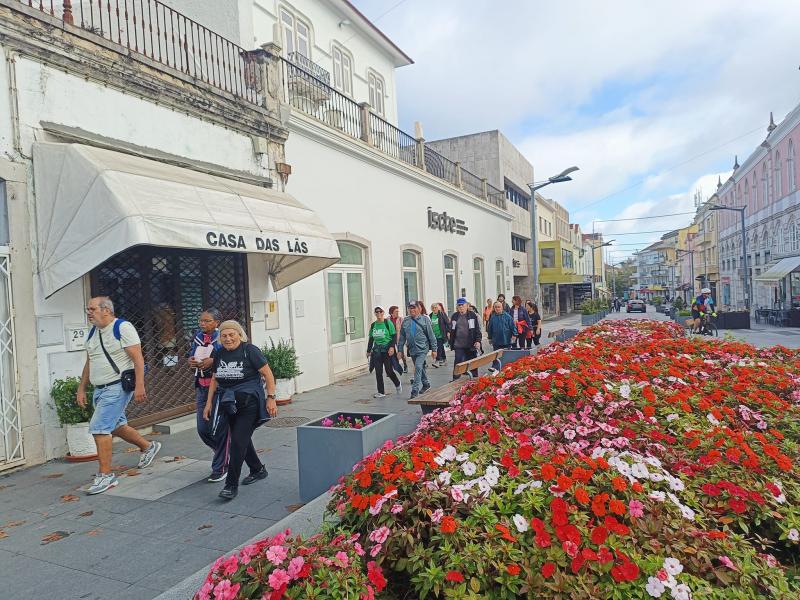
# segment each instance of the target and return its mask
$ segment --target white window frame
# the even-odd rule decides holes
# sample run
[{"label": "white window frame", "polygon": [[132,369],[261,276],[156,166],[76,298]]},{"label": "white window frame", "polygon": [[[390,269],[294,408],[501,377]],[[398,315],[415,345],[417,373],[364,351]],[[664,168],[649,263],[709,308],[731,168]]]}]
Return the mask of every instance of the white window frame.
[{"label": "white window frame", "polygon": [[351,54],[339,44],[333,44],[331,51],[333,70],[333,87],[348,96],[352,97],[353,93],[353,58]]},{"label": "white window frame", "polygon": [[[459,258],[456,252],[447,250],[443,254],[442,258],[443,278],[443,285],[444,296],[447,312],[451,315],[456,309],[456,300],[460,297],[459,276]],[[447,291],[447,281],[448,275],[453,275],[453,291],[452,306],[449,299]],[[445,268],[445,261],[447,257],[453,258],[453,268]]]},{"label": "white window frame", "polygon": [[[418,300],[424,296],[423,291],[422,264],[422,253],[420,249],[406,247],[401,249],[401,274],[403,294],[405,295],[405,273],[414,273],[417,281],[417,289],[419,298],[403,298],[406,305],[413,300]],[[407,252],[411,254],[416,258],[416,267],[405,267],[404,255]]]},{"label": "white window frame", "polygon": [[[280,29],[283,43],[284,51],[287,56],[293,52],[297,52],[310,60],[312,57],[312,29],[308,21],[298,15],[293,11],[282,5],[279,9],[279,15]],[[300,27],[305,28],[307,33],[303,35],[299,32]],[[305,44],[306,48],[304,53],[300,48],[301,42]]]},{"label": "white window frame", "polygon": [[504,261],[500,259],[495,261],[495,281],[497,290],[496,291],[497,295],[504,293]]},{"label": "white window frame", "polygon": [[485,266],[485,261],[483,257],[479,255],[475,255],[473,258],[473,286],[475,286],[476,281],[479,282],[480,289],[474,289],[474,295],[475,299],[474,304],[477,307],[483,306],[486,299],[485,297],[486,289]]},{"label": "white window frame", "polygon": [[369,103],[375,113],[385,117],[385,106],[386,86],[385,81],[382,76],[370,69],[367,74],[369,93]]}]

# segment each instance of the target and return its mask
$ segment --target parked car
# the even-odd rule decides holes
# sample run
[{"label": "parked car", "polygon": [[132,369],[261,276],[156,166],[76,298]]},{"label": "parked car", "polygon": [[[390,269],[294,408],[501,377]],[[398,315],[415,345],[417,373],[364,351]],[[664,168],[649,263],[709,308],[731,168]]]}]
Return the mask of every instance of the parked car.
[{"label": "parked car", "polygon": [[626,309],[626,313],[637,312],[647,313],[646,304],[642,300],[632,299],[627,302]]}]

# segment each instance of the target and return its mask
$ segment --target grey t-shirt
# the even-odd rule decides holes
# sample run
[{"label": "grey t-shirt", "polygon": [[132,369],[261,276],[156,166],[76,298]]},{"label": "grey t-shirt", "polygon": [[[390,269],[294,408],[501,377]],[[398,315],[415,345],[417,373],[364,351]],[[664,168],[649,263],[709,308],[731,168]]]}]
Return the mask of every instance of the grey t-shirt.
[{"label": "grey t-shirt", "polygon": [[469,330],[469,321],[467,313],[463,315],[458,314],[455,321],[455,336],[454,347],[461,349],[470,348],[472,347],[471,338]]}]

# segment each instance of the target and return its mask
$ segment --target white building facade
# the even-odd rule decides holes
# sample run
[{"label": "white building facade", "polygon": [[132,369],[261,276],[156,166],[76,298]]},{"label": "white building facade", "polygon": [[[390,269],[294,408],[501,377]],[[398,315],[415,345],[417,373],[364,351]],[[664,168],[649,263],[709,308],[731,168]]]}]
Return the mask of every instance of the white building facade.
[{"label": "white building facade", "polygon": [[[296,382],[302,392],[366,370],[366,332],[374,305],[402,305],[410,298],[453,305],[460,294],[477,303],[496,282],[495,264],[510,265],[510,217],[501,198],[467,189],[453,165],[425,152],[424,142],[397,130],[394,69],[409,59],[346,2],[304,2],[301,6],[273,3],[220,2],[215,15],[191,14],[175,35],[201,32],[226,54],[173,54],[164,41],[141,38],[131,15],[118,27],[100,32],[96,24],[109,17],[94,3],[72,3],[72,13],[41,11],[17,0],[0,0],[0,195],[6,213],[0,232],[0,470],[64,455],[64,437],[49,396],[54,380],[79,375],[85,359],[81,341],[88,330],[84,307],[92,294],[109,294],[121,315],[138,326],[150,371],[147,376],[149,403],[130,410],[131,423],[142,426],[193,411],[192,376],[184,357],[200,310],[213,307],[242,322],[257,345],[283,338],[294,340],[303,373]],[[329,57],[331,80],[302,58]],[[291,36],[295,56],[281,50]],[[214,38],[218,26],[232,39]],[[290,28],[282,10],[295,18]]]}]

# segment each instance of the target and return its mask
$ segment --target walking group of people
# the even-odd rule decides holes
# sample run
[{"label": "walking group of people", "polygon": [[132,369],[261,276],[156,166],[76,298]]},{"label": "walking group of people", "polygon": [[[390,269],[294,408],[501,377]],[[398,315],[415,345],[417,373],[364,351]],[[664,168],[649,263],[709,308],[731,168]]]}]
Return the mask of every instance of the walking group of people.
[{"label": "walking group of people", "polygon": [[[243,327],[234,320],[223,321],[216,310],[210,309],[199,314],[199,327],[188,355],[188,364],[194,376],[196,395],[197,431],[202,441],[213,450],[212,471],[207,480],[211,482],[226,481],[219,496],[229,501],[237,496],[242,467],[245,462],[251,472],[240,481],[244,486],[266,478],[268,474],[253,445],[252,436],[255,429],[277,414],[274,377],[261,350],[249,342]],[[87,492],[91,495],[101,493],[119,484],[111,466],[113,434],[140,448],[141,455],[138,465],[140,469],[151,465],[163,445],[157,441],[149,442],[127,424],[125,411],[132,398],[138,403],[146,401],[144,360],[139,336],[133,324],[115,316],[113,302],[107,297],[94,297],[90,301],[86,311],[92,326],[87,337],[87,357],[77,392],[77,403],[82,407],[87,405],[86,390],[89,382],[94,386],[92,401],[94,409],[89,428],[97,447],[99,470]]]},{"label": "walking group of people", "polygon": [[[367,351],[370,371],[375,371],[377,389],[374,398],[386,397],[384,374],[394,383],[396,394],[402,393],[401,375],[408,372],[406,357],[411,359],[413,371],[410,395],[412,399],[428,391],[431,386],[427,374],[428,358],[435,369],[446,365],[446,345],[454,352],[454,365],[477,357],[482,350],[482,323],[493,350],[512,348],[529,349],[540,344],[542,329],[542,320],[536,305],[528,300],[524,306],[520,296],[514,296],[510,307],[501,293],[496,301],[488,300],[481,319],[478,309],[463,298],[457,299],[455,312],[449,317],[441,302],[433,303],[428,315],[424,303],[415,299],[407,304],[407,316],[401,318],[399,306],[391,306],[387,316],[381,306],[374,307],[375,320],[370,326]],[[470,373],[477,377],[477,368]]]}]

